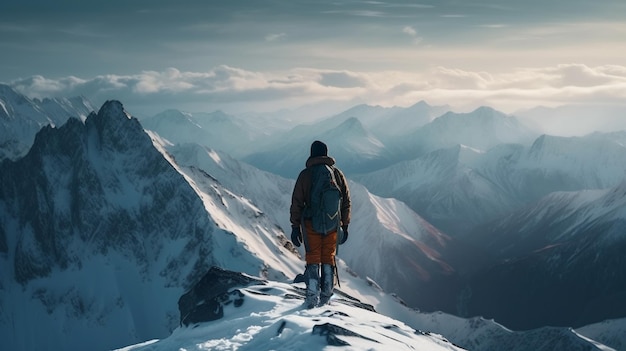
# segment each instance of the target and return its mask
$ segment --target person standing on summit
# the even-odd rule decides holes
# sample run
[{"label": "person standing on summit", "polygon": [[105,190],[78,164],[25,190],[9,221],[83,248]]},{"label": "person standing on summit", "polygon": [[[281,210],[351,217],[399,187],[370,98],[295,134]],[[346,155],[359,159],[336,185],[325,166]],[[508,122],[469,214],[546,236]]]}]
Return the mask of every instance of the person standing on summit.
[{"label": "person standing on summit", "polygon": [[292,228],[291,239],[294,245],[299,247],[302,242],[305,246],[306,269],[304,274],[305,282],[307,286],[305,304],[308,308],[324,305],[328,302],[333,293],[336,268],[335,257],[338,245],[345,243],[348,238],[348,226],[350,222],[351,208],[350,194],[345,176],[335,165],[335,159],[328,156],[328,150],[327,145],[317,140],[311,144],[310,156],[306,161],[306,168],[300,172],[293,191],[290,212],[290,220]]}]

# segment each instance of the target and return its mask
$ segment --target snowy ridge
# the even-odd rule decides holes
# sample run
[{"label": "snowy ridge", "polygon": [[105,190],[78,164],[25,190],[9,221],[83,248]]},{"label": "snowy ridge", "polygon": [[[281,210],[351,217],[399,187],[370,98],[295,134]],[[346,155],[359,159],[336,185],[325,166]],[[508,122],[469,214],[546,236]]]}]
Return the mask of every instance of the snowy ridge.
[{"label": "snowy ridge", "polygon": [[384,145],[372,134],[366,130],[357,118],[352,117],[348,119],[339,126],[325,134],[325,139],[329,145],[333,150],[341,150],[341,156],[347,156],[356,154],[362,157],[366,157],[374,158],[381,155]]},{"label": "snowy ridge", "polygon": [[[582,183],[580,189],[594,189],[612,187],[619,183],[626,174],[626,132],[616,132],[612,133],[595,133],[581,137],[561,137],[544,135],[538,138],[518,165],[519,169],[532,167],[542,169],[548,172],[559,172]],[[598,172],[599,168],[603,172]]]},{"label": "snowy ridge", "polygon": [[164,145],[162,152],[172,154],[176,163],[181,166],[200,169],[214,178],[224,187],[241,196],[245,194],[246,199],[256,206],[263,208],[263,214],[285,231],[291,227],[286,209],[290,207],[291,195],[295,181],[262,171],[247,164],[236,160],[226,153],[218,151],[195,144],[178,144],[176,145]]},{"label": "snowy ridge", "polygon": [[[471,236],[475,241],[483,243],[487,254],[492,255],[496,260],[492,266],[473,277],[468,285],[473,293],[467,302],[470,314],[479,310],[513,328],[530,328],[545,324],[579,326],[613,318],[621,318],[626,312],[626,307],[621,300],[625,293],[626,281],[624,271],[626,264],[623,253],[626,248],[626,211],[626,187],[623,183],[616,187],[604,190],[554,193],[506,218],[477,229]],[[555,296],[564,296],[558,304],[551,303]],[[501,300],[494,300],[496,295]],[[510,305],[515,300],[517,305]]]},{"label": "snowy ridge", "polygon": [[191,349],[201,350],[319,350],[342,346],[355,350],[399,350],[403,349],[436,350],[462,350],[441,336],[418,331],[395,319],[361,308],[340,302],[340,298],[334,298],[329,305],[309,310],[302,307],[302,289],[287,284],[275,282],[268,282],[263,285],[255,285],[241,289],[243,304],[235,308],[232,304],[225,307],[224,318],[216,321],[202,323],[193,327],[179,327],[168,338],[161,340],[154,340],[121,349],[119,351]]},{"label": "snowy ridge", "polygon": [[440,229],[452,235],[463,229],[496,217],[510,209],[516,203],[491,180],[485,177],[483,173],[474,169],[474,164],[485,156],[483,152],[461,145],[434,151],[410,161],[401,162],[387,168],[355,178],[374,193],[382,196],[395,198],[404,202]]},{"label": "snowy ridge", "polygon": [[[360,280],[347,276],[341,289],[337,289],[329,304],[309,310],[303,308],[304,285],[264,281],[238,288],[228,288],[228,298],[220,298],[222,314],[215,320],[213,316],[207,321],[177,328],[166,338],[159,340],[155,339],[126,347],[118,350],[160,350],[183,349],[212,350],[326,350],[341,346],[351,350],[398,350],[405,349],[434,350],[460,350],[462,345],[469,350],[485,350],[504,349],[512,351],[597,350],[609,351],[614,349],[587,338],[567,328],[543,328],[522,332],[511,331],[492,321],[481,318],[464,319],[440,313],[425,314],[411,310],[399,304],[391,297]],[[377,301],[377,311],[383,311],[384,315],[376,313],[365,301]]]},{"label": "snowy ridge", "polygon": [[584,336],[612,347],[616,350],[622,350],[626,349],[626,318],[622,318],[620,319],[605,320],[601,322],[576,329],[577,333]]}]

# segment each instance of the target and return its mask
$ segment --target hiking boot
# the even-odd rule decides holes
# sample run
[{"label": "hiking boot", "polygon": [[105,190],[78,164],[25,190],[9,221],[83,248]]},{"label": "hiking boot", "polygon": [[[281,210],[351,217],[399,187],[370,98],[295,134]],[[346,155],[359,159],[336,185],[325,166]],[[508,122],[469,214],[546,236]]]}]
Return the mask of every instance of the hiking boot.
[{"label": "hiking boot", "polygon": [[313,264],[311,265],[307,265],[305,272],[306,282],[306,289],[305,306],[309,309],[313,308],[317,306],[319,301],[320,288],[319,285],[320,281],[319,270],[319,264]]},{"label": "hiking boot", "polygon": [[320,279],[321,286],[319,306],[324,305],[329,301],[333,293],[334,287],[334,266],[330,264],[322,264],[321,275],[321,281]]}]

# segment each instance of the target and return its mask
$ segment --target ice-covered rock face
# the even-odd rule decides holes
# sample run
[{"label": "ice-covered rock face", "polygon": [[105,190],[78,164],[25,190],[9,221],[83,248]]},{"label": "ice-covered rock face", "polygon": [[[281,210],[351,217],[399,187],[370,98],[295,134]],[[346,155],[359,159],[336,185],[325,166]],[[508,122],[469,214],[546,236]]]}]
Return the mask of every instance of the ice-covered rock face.
[{"label": "ice-covered rock face", "polygon": [[235,307],[239,307],[244,301],[244,295],[238,290],[233,288],[243,288],[249,285],[264,285],[265,283],[261,280],[241,273],[225,270],[218,267],[211,267],[211,269],[203,276],[201,280],[194,284],[192,288],[179,298],[178,304],[180,313],[180,324],[186,326],[197,323],[221,319],[224,315],[224,307],[232,303]]},{"label": "ice-covered rock face", "polygon": [[[97,114],[91,114],[84,125],[79,119],[72,119],[59,128],[46,127],[38,134],[29,154],[16,162],[4,163],[0,199],[10,211],[5,214],[4,229],[8,233],[8,226],[15,222],[17,231],[12,230],[10,240],[15,246],[10,248],[15,261],[15,279],[21,283],[46,275],[57,266],[62,269],[80,264],[84,251],[104,253],[110,250],[121,250],[144,265],[159,249],[154,240],[156,236],[175,238],[197,232],[197,227],[203,228],[201,232],[210,232],[213,226],[201,215],[180,227],[181,219],[178,209],[190,214],[200,214],[204,207],[191,188],[154,147],[136,119],[128,118],[119,102],[107,102]],[[174,201],[180,208],[171,208]],[[203,239],[198,242],[210,242]]]}]

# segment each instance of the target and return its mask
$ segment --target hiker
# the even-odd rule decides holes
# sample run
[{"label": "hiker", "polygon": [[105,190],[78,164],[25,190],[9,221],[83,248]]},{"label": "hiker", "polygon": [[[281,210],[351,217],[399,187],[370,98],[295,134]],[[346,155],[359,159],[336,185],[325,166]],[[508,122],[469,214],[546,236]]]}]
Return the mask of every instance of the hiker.
[{"label": "hiker", "polygon": [[333,293],[336,269],[335,257],[338,245],[345,243],[348,238],[348,225],[350,221],[351,201],[347,181],[342,172],[336,167],[334,158],[328,156],[328,149],[326,144],[316,140],[311,145],[310,156],[306,162],[306,168],[300,172],[293,191],[290,212],[290,219],[292,227],[291,240],[298,248],[303,241],[305,248],[306,267],[304,278],[307,287],[305,305],[309,308],[326,304],[329,300]]}]

